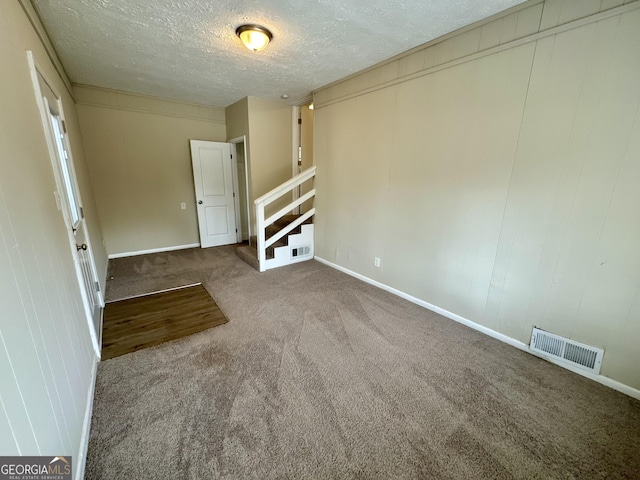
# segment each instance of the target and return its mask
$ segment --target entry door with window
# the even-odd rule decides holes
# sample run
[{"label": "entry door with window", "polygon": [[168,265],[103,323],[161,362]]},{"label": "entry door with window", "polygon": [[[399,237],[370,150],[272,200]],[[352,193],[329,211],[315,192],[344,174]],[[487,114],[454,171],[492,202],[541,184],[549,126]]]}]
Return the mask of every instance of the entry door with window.
[{"label": "entry door with window", "polygon": [[89,325],[89,330],[96,354],[100,356],[101,314],[103,304],[96,272],[95,264],[83,209],[69,145],[62,111],[59,100],[46,81],[36,69],[38,83],[36,91],[41,97],[42,101],[41,105],[43,117],[43,122],[50,140],[49,145],[56,183],[56,201],[61,211],[69,233],[69,239],[74,260],[76,273]]},{"label": "entry door with window", "polygon": [[233,166],[230,144],[226,143],[190,140],[194,182],[201,246],[202,248],[232,244],[236,243],[237,239]]}]

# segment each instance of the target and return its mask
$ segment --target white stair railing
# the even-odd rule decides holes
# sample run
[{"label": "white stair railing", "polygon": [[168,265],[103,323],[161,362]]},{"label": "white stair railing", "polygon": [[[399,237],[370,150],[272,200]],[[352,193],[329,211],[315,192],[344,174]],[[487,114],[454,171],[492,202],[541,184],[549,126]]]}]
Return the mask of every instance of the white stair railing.
[{"label": "white stair railing", "polygon": [[282,238],[296,228],[301,225],[315,214],[315,207],[301,215],[293,222],[268,239],[265,238],[265,231],[266,227],[274,223],[285,215],[315,196],[316,192],[314,188],[267,218],[265,218],[265,208],[272,203],[293,190],[305,182],[315,177],[317,167],[313,166],[255,200],[256,212],[257,234],[257,246],[259,266],[261,273],[267,269],[266,249]]}]

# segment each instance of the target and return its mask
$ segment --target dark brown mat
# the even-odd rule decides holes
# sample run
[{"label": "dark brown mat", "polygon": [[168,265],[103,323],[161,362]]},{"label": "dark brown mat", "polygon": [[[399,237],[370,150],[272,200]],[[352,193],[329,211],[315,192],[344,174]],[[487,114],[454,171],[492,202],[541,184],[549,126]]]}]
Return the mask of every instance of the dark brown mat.
[{"label": "dark brown mat", "polygon": [[106,304],[104,313],[102,361],[186,336],[227,323],[227,319],[202,284],[119,301]]}]

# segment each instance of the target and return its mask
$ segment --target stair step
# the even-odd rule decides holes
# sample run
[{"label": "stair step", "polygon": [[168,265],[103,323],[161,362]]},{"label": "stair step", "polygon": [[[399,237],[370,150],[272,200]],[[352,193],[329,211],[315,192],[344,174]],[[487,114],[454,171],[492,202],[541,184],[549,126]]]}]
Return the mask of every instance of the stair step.
[{"label": "stair step", "polygon": [[[266,239],[268,239],[293,222],[299,218],[299,215],[285,215],[271,225],[267,226],[265,230]],[[288,245],[288,235],[298,234],[301,233],[301,225],[292,230],[289,234],[280,240],[285,242],[284,245]],[[313,224],[312,217],[305,221],[302,225],[307,224]]]},{"label": "stair step", "polygon": [[257,250],[255,246],[249,245],[243,245],[236,248],[236,255],[242,260],[257,270],[259,270],[259,262],[257,256]]},{"label": "stair step", "polygon": [[[266,237],[265,240],[267,240],[279,232],[282,229],[272,225],[267,227],[266,226],[265,233]],[[284,242],[284,245],[288,245],[288,235],[299,233],[298,229],[294,229],[287,235],[286,235],[277,242]]]},{"label": "stair step", "polygon": [[[285,215],[278,220],[272,224],[281,229],[285,227],[299,218],[299,215],[289,214],[291,215]],[[308,224],[313,223],[313,217],[312,217],[308,219],[302,224]]]},{"label": "stair step", "polygon": [[[236,252],[237,256],[250,265],[259,270],[259,264],[257,250],[257,236],[251,236],[249,241],[250,245],[244,244],[236,248]],[[265,231],[267,240],[298,218],[298,215],[286,215],[271,225],[266,227]],[[282,238],[266,249],[266,259],[274,259],[276,248],[288,245],[288,239],[289,235],[297,234],[301,233],[301,225],[290,232]],[[309,224],[313,223],[311,217],[302,224]]]},{"label": "stair step", "polygon": [[[266,249],[266,255],[267,259],[274,257],[274,249],[279,247],[288,245],[288,236],[286,236],[281,239]],[[250,241],[252,248],[257,249],[257,237],[255,236],[250,237]]]}]

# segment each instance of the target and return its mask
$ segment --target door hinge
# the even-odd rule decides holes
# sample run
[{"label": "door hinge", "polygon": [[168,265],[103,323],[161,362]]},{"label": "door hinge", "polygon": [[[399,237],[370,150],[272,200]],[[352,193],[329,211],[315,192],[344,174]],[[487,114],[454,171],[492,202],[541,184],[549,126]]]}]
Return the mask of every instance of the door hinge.
[{"label": "door hinge", "polygon": [[83,220],[85,218],[84,216],[84,212],[82,207],[79,207],[80,216]]},{"label": "door hinge", "polygon": [[235,230],[237,234],[238,230],[238,229],[236,228]]},{"label": "door hinge", "polygon": [[298,124],[301,125],[302,125],[302,118],[298,118]]},{"label": "door hinge", "polygon": [[61,121],[64,133],[68,133],[67,132],[66,122],[63,120]]},{"label": "door hinge", "polygon": [[100,287],[99,282],[95,281],[97,282],[94,282],[95,286],[95,290],[96,292],[100,292]]}]

